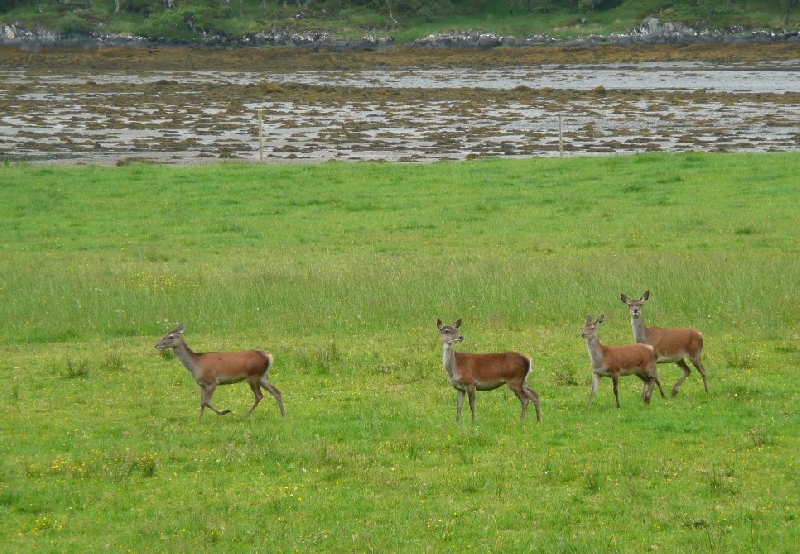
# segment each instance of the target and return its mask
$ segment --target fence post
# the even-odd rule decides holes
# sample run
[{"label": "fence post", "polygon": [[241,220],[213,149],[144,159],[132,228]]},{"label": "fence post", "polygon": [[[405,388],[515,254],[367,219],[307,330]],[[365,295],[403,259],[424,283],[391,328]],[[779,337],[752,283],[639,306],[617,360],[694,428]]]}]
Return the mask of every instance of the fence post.
[{"label": "fence post", "polygon": [[260,163],[263,163],[263,125],[262,114],[263,110],[258,108],[258,115],[259,137],[259,157]]}]

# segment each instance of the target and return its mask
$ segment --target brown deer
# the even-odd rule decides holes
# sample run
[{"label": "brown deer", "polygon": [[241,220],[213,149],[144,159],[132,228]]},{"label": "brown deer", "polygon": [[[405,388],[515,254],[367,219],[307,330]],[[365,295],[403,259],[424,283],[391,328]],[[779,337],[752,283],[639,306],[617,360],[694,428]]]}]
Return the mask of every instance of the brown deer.
[{"label": "brown deer", "polygon": [[453,344],[462,342],[464,337],[457,331],[463,321],[459,319],[451,326],[444,326],[441,320],[436,321],[443,345],[443,364],[451,384],[458,392],[456,422],[460,421],[461,413],[465,394],[468,395],[473,423],[476,419],[475,392],[493,390],[507,384],[519,399],[522,406],[520,422],[524,421],[529,402],[533,401],[536,411],[537,421],[541,421],[540,399],[538,394],[527,385],[527,377],[533,365],[530,357],[516,352],[477,354],[455,352]]},{"label": "brown deer", "polygon": [[706,393],[708,393],[708,383],[705,369],[702,363],[702,357],[704,340],[701,333],[691,328],[674,328],[646,327],[642,315],[642,306],[648,299],[650,295],[649,290],[638,300],[630,300],[625,294],[621,294],[621,301],[626,304],[629,308],[634,339],[637,343],[644,343],[653,346],[659,363],[675,362],[681,369],[683,373],[672,389],[672,396],[677,395],[681,385],[690,374],[691,370],[684,360],[688,358],[701,375]]},{"label": "brown deer", "polygon": [[642,398],[646,404],[650,403],[654,385],[658,385],[661,396],[665,398],[656,367],[656,356],[653,348],[645,344],[632,344],[621,346],[607,346],[600,343],[597,329],[604,319],[603,314],[593,323],[591,315],[587,315],[583,329],[582,336],[586,341],[591,361],[592,375],[592,385],[587,410],[591,408],[601,377],[611,377],[613,384],[613,389],[616,399],[616,408],[620,408],[618,385],[620,376],[637,375],[644,383]]},{"label": "brown deer", "polygon": [[155,348],[161,350],[172,348],[180,361],[190,372],[200,388],[201,399],[200,410],[200,419],[202,419],[206,406],[219,415],[229,414],[231,410],[218,410],[211,405],[211,399],[217,386],[247,380],[255,396],[255,401],[247,414],[248,418],[263,398],[262,387],[276,399],[283,417],[285,417],[285,411],[280,391],[268,381],[268,372],[274,361],[273,355],[257,350],[251,350],[236,352],[221,352],[195,353],[188,346],[182,337],[185,326],[181,324],[162,338]]}]

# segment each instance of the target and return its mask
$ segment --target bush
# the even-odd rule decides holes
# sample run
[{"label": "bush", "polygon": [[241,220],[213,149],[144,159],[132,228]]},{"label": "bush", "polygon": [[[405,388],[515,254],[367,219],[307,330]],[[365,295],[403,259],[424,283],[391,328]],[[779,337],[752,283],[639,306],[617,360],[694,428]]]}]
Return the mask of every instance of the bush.
[{"label": "bush", "polygon": [[585,12],[589,12],[599,8],[603,7],[604,0],[577,0],[576,3],[578,9]]},{"label": "bush", "polygon": [[216,21],[220,16],[219,10],[202,6],[189,6],[164,11],[150,16],[147,21],[147,32],[152,36],[174,36],[177,30],[179,35],[183,33],[194,33],[211,32],[218,28]]},{"label": "bush", "polygon": [[120,3],[120,11],[138,14],[147,17],[162,10],[163,8],[163,3],[159,0],[122,0]]},{"label": "bush", "polygon": [[58,34],[64,37],[74,37],[84,35],[90,35],[95,29],[94,24],[73,13],[68,13],[61,17],[58,22],[57,30]]}]

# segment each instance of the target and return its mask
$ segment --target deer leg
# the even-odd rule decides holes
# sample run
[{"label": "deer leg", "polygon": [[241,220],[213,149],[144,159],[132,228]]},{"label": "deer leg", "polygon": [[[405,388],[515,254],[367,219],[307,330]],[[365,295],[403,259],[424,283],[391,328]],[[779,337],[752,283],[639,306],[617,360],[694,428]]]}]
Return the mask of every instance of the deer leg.
[{"label": "deer leg", "polygon": [[521,386],[517,384],[513,387],[511,383],[508,383],[509,386],[520,401],[522,406],[520,422],[524,422],[526,415],[528,405],[531,399],[528,393],[524,384]]},{"label": "deer leg", "polygon": [[619,375],[615,373],[612,373],[613,390],[615,395],[616,401],[616,406],[619,410],[621,407],[619,400],[619,393],[618,389],[619,381]]},{"label": "deer leg", "polygon": [[250,386],[254,394],[255,398],[254,403],[248,412],[246,416],[249,418],[252,413],[263,398],[263,394],[260,389],[260,383],[258,382],[253,383],[252,381],[249,381]]},{"label": "deer leg", "polygon": [[520,422],[524,422],[526,415],[528,405],[530,401],[530,398],[526,395],[522,394],[520,398],[521,403],[522,407],[521,411]]},{"label": "deer leg", "polygon": [[644,387],[645,393],[643,397],[643,401],[644,401],[646,405],[650,403],[655,383],[652,376],[648,375],[646,379],[646,383]]},{"label": "deer leg", "polygon": [[681,376],[672,389],[672,396],[676,396],[678,393],[678,389],[690,374],[691,373],[690,369],[683,359],[680,360],[675,363],[681,368],[682,372]]},{"label": "deer leg", "polygon": [[473,424],[476,419],[476,390],[474,385],[469,387],[468,387],[467,391],[471,413],[472,419]]},{"label": "deer leg", "polygon": [[201,395],[200,404],[200,411],[199,420],[201,421],[203,418],[205,406],[204,399],[204,389],[201,385],[200,388],[200,397]]},{"label": "deer leg", "polygon": [[457,402],[457,411],[456,422],[460,422],[462,408],[464,399],[465,391],[457,388],[457,395],[458,393]]},{"label": "deer leg", "polygon": [[[665,393],[664,393],[658,372],[657,373],[657,368],[654,367],[653,374],[653,378],[654,382],[658,387],[660,393],[663,399],[666,399]],[[651,387],[651,395],[652,393],[652,385]]]},{"label": "deer leg", "polygon": [[539,395],[531,388],[526,384],[523,387],[523,389],[530,400],[532,400],[534,404],[536,413],[537,421],[541,423],[542,417],[541,418],[540,400]]},{"label": "deer leg", "polygon": [[692,363],[701,375],[706,393],[708,393],[708,383],[706,374],[705,369],[702,363],[700,356],[696,358],[690,358]]},{"label": "deer leg", "polygon": [[643,386],[642,390],[641,397],[643,401],[646,399],[648,393],[648,389],[649,381],[645,375],[639,374],[638,373],[635,375],[643,381]]},{"label": "deer leg", "polygon": [[216,387],[216,385],[209,385],[201,386],[201,408],[200,419],[202,419],[204,408],[207,407],[213,411],[218,415],[223,415],[227,414],[231,412],[230,410],[218,410],[211,405],[210,402]]},{"label": "deer leg", "polygon": [[284,405],[282,399],[282,395],[278,389],[273,385],[266,380],[266,378],[262,378],[260,382],[261,387],[268,391],[276,400],[279,406],[281,413],[282,417],[285,417],[285,410]]},{"label": "deer leg", "polygon": [[592,382],[589,401],[588,400],[587,410],[590,410],[599,385],[600,378],[598,374],[593,372],[592,377]]}]

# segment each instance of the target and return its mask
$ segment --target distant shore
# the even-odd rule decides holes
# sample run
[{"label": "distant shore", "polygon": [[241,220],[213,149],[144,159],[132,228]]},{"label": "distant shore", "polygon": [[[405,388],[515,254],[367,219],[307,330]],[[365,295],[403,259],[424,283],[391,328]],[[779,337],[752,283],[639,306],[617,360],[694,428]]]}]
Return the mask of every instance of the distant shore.
[{"label": "distant shore", "polygon": [[680,23],[662,22],[653,17],[648,17],[636,28],[606,36],[593,34],[566,38],[537,35],[522,37],[506,36],[488,31],[469,29],[436,34],[409,42],[399,42],[387,37],[371,33],[358,39],[341,39],[329,30],[293,32],[289,31],[265,31],[243,36],[230,36],[203,34],[192,40],[155,39],[137,36],[98,32],[91,35],[76,37],[64,37],[51,30],[26,28],[13,25],[0,25],[0,46],[16,46],[27,48],[45,46],[83,47],[100,46],[225,46],[232,47],[263,46],[297,47],[341,51],[404,47],[435,48],[483,48],[540,46],[574,47],[646,45],[739,44],[800,43],[800,30],[779,31],[742,28],[716,29],[696,29]]}]

